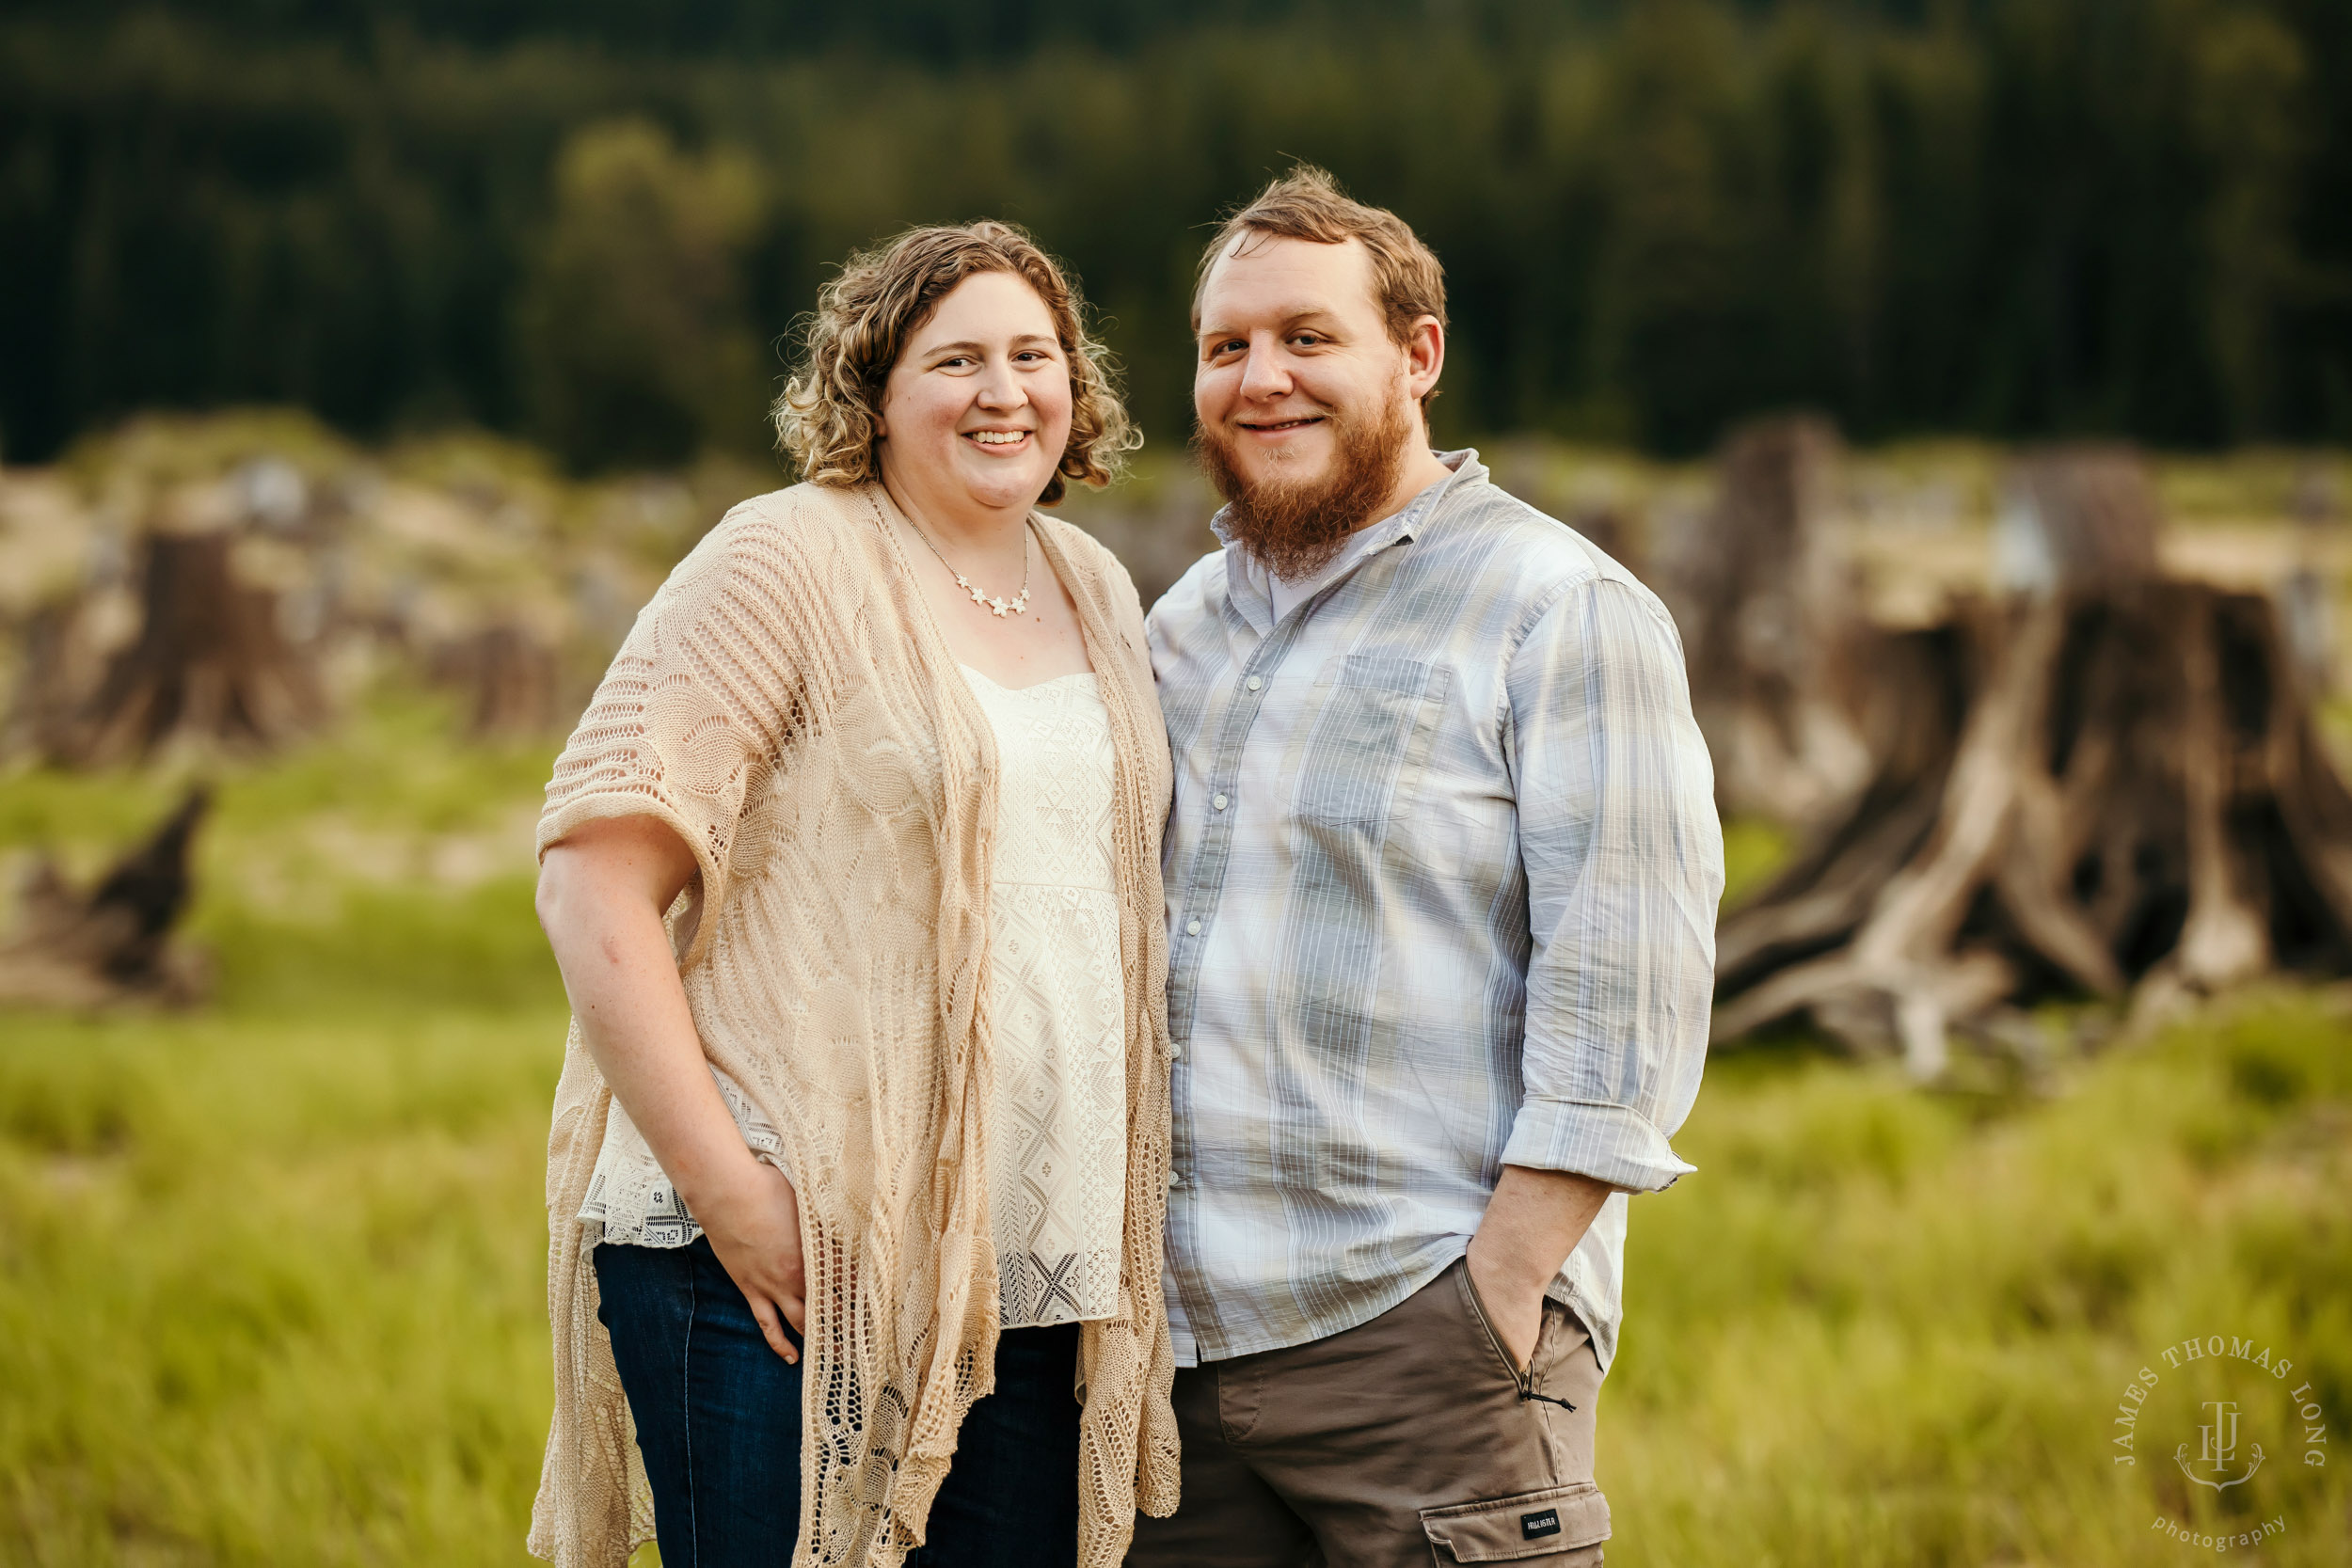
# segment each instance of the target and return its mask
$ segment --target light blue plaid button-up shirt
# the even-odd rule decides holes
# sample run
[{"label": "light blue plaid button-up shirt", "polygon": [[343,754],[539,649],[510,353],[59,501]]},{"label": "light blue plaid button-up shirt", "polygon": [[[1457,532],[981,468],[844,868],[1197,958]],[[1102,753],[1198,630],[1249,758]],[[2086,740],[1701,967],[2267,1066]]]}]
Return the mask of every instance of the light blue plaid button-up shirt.
[{"label": "light blue plaid button-up shirt", "polygon": [[1164,862],[1170,935],[1169,1022],[1176,1051],[1166,1283],[1182,1365],[1312,1341],[1371,1320],[1436,1277],[1466,1250],[1503,1164],[1582,1173],[1618,1187],[1552,1287],[1586,1321],[1604,1368],[1614,1355],[1629,1191],[1661,1190],[1689,1169],[1668,1144],[1694,1100],[1705,1058],[1723,860],[1709,759],[1691,713],[1679,638],[1656,596],[1583,538],[1494,486],[1473,451],[1443,455],[1454,475],[1356,536],[1306,599],[1278,620],[1264,568],[1240,548],[1204,558],[1152,610],[1148,630],[1177,768]]}]

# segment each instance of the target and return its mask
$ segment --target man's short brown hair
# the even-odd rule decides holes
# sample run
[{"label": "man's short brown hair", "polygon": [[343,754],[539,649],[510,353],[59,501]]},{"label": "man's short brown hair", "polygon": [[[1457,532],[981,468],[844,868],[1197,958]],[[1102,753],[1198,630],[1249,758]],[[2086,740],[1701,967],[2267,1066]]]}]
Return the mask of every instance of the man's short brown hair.
[{"label": "man's short brown hair", "polygon": [[1010,224],[984,220],[967,225],[918,227],[849,259],[839,276],[820,288],[817,309],[802,328],[803,353],[772,411],[780,448],[806,482],[842,486],[879,478],[878,432],[883,387],[911,337],[928,321],[941,299],[965,278],[984,273],[1009,273],[1027,282],[1046,307],[1069,365],[1073,398],[1072,427],[1062,459],[1038,504],[1051,507],[1063,498],[1070,479],[1099,486],[1109,483],[1140,440],[1119,398],[1110,354],[1089,333],[1086,309],[1073,280],[1025,231]]},{"label": "man's short brown hair", "polygon": [[1202,292],[1214,264],[1239,237],[1251,232],[1327,244],[1343,244],[1352,238],[1362,243],[1371,258],[1375,299],[1383,312],[1391,338],[1401,345],[1409,342],[1414,324],[1425,316],[1435,318],[1442,330],[1447,325],[1443,271],[1440,262],[1403,219],[1388,210],[1363,205],[1345,195],[1331,173],[1303,163],[1269,183],[1252,201],[1228,217],[1205,250],[1199,266],[1190,315],[1196,334],[1200,326]]}]

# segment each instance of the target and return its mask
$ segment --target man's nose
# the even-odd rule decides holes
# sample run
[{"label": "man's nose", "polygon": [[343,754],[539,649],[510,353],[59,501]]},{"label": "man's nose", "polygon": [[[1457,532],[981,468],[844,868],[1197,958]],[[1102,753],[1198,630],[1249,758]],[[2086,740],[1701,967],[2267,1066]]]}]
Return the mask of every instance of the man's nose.
[{"label": "man's nose", "polygon": [[1259,401],[1285,395],[1292,389],[1292,381],[1278,345],[1270,341],[1251,343],[1245,362],[1241,394],[1246,400]]}]

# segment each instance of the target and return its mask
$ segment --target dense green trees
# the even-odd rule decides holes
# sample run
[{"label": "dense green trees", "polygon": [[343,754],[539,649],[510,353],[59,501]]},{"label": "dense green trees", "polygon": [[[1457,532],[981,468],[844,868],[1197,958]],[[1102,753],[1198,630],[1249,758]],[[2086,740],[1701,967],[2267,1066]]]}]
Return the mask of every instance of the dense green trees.
[{"label": "dense green trees", "polygon": [[574,465],[657,463],[675,458],[707,437],[739,444],[758,436],[766,383],[743,301],[743,252],[758,222],[763,194],[753,164],[739,151],[722,148],[696,159],[679,155],[665,132],[644,119],[595,122],[570,137],[556,163],[554,209],[544,239],[536,244],[517,298],[517,361],[532,433]]},{"label": "dense green trees", "polygon": [[1440,423],[1459,433],[1528,426],[1686,451],[1757,406],[1809,402],[1864,435],[1957,426],[2003,435],[2109,430],[2183,445],[2258,437],[2352,439],[2352,10],[2338,0],[1948,0],[1910,5],[1404,0],[1329,9],[1292,4],[1246,27],[1237,6],[892,1],[866,8],[721,0],[672,8],[255,0],[178,11],[20,3],[0,24],[0,443],[23,460],[134,406],[289,399],[358,431],[465,420],[538,435],[582,467],[668,461],[703,443],[756,447],[775,343],[845,251],[911,221],[998,214],[1028,223],[1084,275],[1155,439],[1181,439],[1188,404],[1184,305],[1203,223],[1292,156],[1315,159],[1418,224],[1450,267],[1456,332]]}]

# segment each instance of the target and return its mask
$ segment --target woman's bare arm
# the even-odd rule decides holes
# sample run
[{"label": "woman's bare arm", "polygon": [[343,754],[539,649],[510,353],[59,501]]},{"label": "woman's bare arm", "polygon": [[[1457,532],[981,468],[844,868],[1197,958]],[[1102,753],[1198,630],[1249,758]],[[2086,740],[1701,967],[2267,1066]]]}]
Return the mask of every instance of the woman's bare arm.
[{"label": "woman's bare arm", "polygon": [[749,1150],[708,1070],[662,921],[663,913],[697,873],[693,855],[672,829],[653,817],[639,816],[594,820],[548,848],[543,858],[535,902],[590,1054],[749,1303],[771,1348],[789,1362],[799,1357],[783,1326],[801,1331],[804,1321],[804,1285],[796,1197],[788,1181]]}]

